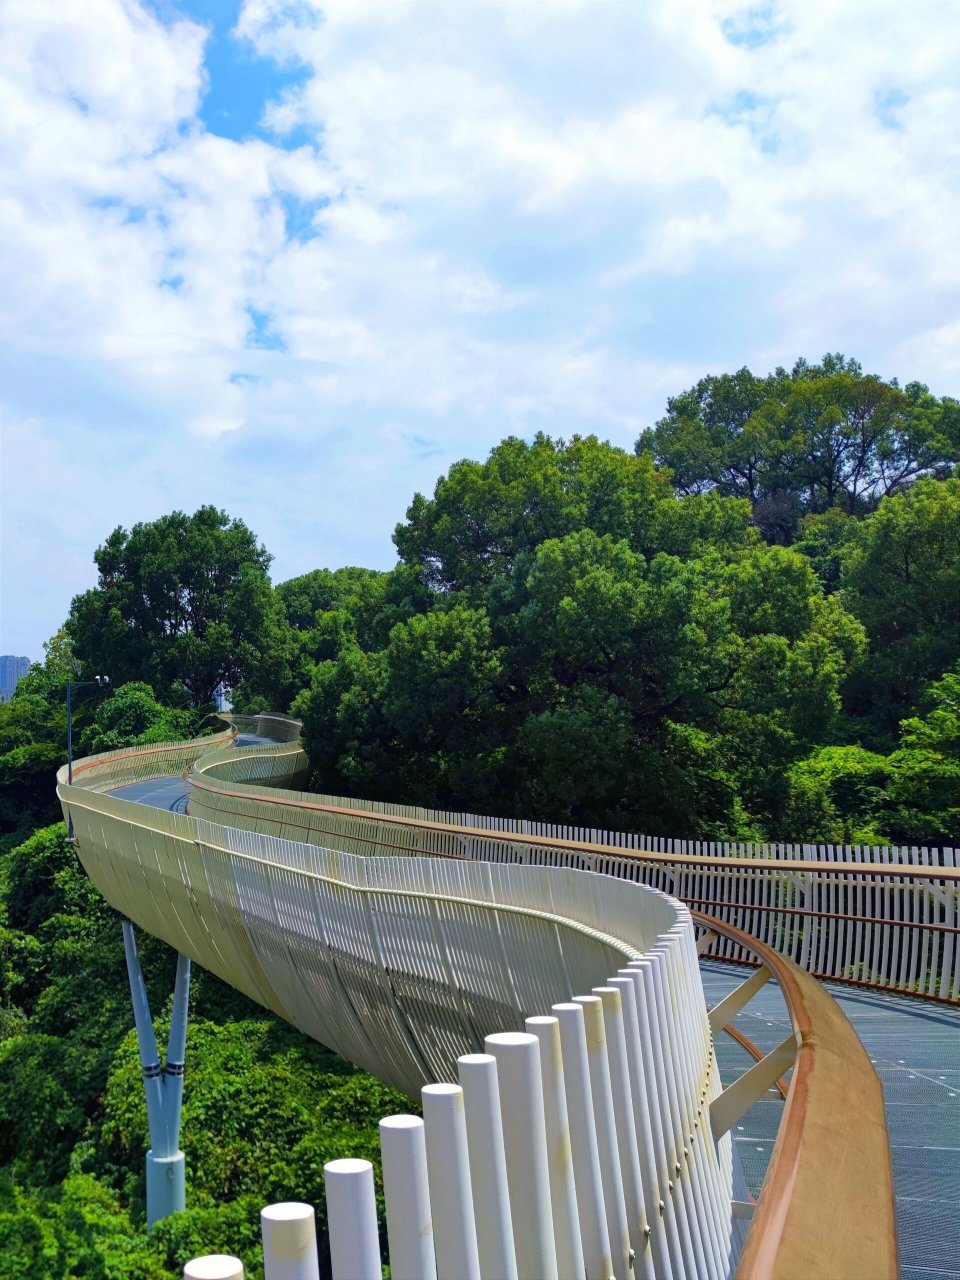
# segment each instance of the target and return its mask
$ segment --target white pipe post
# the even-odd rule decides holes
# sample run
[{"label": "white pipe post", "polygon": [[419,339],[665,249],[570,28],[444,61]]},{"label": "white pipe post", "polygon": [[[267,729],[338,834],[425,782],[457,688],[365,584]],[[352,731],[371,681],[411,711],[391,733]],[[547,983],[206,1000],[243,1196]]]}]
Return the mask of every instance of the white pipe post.
[{"label": "white pipe post", "polygon": [[186,1263],[183,1273],[185,1280],[243,1280],[244,1270],[240,1260],[230,1255],[217,1254],[200,1257]]},{"label": "white pipe post", "polygon": [[584,1264],[571,1147],[571,1140],[565,1095],[564,1073],[559,1023],[555,1016],[537,1016],[527,1018],[525,1024],[529,1033],[537,1036],[540,1046],[540,1058],[549,1164],[550,1187],[559,1275],[564,1278],[584,1276]]},{"label": "white pipe post", "polygon": [[463,1095],[459,1085],[440,1083],[424,1086],[422,1090],[430,1197],[438,1280],[481,1280],[472,1197]]},{"label": "white pipe post", "polygon": [[459,1081],[463,1088],[472,1190],[476,1224],[480,1267],[482,1275],[505,1280],[517,1280],[517,1264],[510,1203],[496,1057],[489,1054],[468,1054],[458,1058]]},{"label": "white pipe post", "polygon": [[433,1232],[428,1184],[427,1160],[423,1119],[410,1115],[398,1115],[382,1119],[379,1126],[391,1276],[393,1280],[436,1280]]},{"label": "white pipe post", "polygon": [[320,1280],[314,1206],[299,1202],[280,1202],[261,1209],[261,1230],[263,1246],[265,1280]]},{"label": "white pipe post", "polygon": [[[656,949],[664,956],[661,987],[664,1000],[679,1008],[680,1014],[672,1029],[675,1042],[674,1053],[683,1067],[685,1082],[683,1094],[688,1173],[698,1189],[706,1231],[704,1246],[709,1249],[717,1274],[727,1274],[730,1258],[732,1179],[724,1185],[720,1163],[704,1109],[707,1090],[706,1070],[708,1061],[702,1051],[698,1052],[684,948],[684,925],[674,925],[664,936]],[[703,986],[698,982],[695,997],[699,1006],[699,991]]]},{"label": "white pipe post", "polygon": [[666,1187],[661,1188],[658,1181],[657,1159],[649,1110],[647,1088],[639,1041],[639,1023],[634,978],[621,970],[616,977],[609,979],[609,985],[620,990],[623,1010],[624,1029],[634,1108],[639,1160],[656,1275],[659,1280],[673,1280],[674,1271],[682,1256],[671,1201]]},{"label": "white pipe post", "polygon": [[682,1204],[672,1180],[672,1169],[669,1164],[669,1152],[673,1144],[669,1120],[663,1100],[664,1085],[653,1043],[654,1032],[647,1004],[642,972],[633,967],[619,970],[619,976],[628,979],[634,987],[637,1016],[637,1045],[641,1066],[641,1076],[645,1091],[652,1141],[651,1147],[656,1179],[671,1256],[672,1269],[676,1277],[694,1273],[693,1252]]},{"label": "white pipe post", "polygon": [[707,1273],[706,1261],[700,1249],[695,1209],[687,1187],[677,1175],[674,1155],[682,1140],[679,1123],[675,1115],[672,1081],[665,1062],[664,1030],[654,988],[653,961],[645,959],[630,961],[627,971],[637,974],[638,990],[638,1006],[641,1010],[641,1031],[645,1059],[652,1065],[656,1084],[654,1094],[662,1128],[661,1157],[661,1176],[672,1196],[681,1243],[684,1253],[684,1268],[690,1274],[704,1277]]},{"label": "white pipe post", "polygon": [[591,1092],[583,1006],[572,1002],[553,1005],[552,1012],[558,1018],[561,1040],[567,1108],[586,1280],[609,1280],[613,1270]]},{"label": "white pipe post", "polygon": [[649,1238],[651,1233],[641,1174],[632,1092],[627,1059],[621,995],[617,987],[593,987],[593,994],[600,999],[610,1076],[613,1113],[632,1247],[634,1252],[634,1273],[638,1280],[654,1280],[654,1270]]},{"label": "white pipe post", "polygon": [[366,1160],[346,1158],[331,1161],[324,1165],[324,1177],[333,1280],[382,1280],[372,1164]]},{"label": "white pipe post", "polygon": [[593,995],[574,997],[574,1002],[583,1006],[591,1089],[608,1225],[616,1280],[626,1280],[630,1269],[631,1246],[614,1117],[609,1068],[607,1058],[601,999]]},{"label": "white pipe post", "polygon": [[521,1032],[508,1032],[486,1036],[484,1047],[497,1058],[498,1076],[501,1082],[501,1109],[512,1217],[518,1228],[515,1237],[518,1280],[557,1280],[557,1258],[553,1229],[539,1044],[536,1036]]},{"label": "white pipe post", "polygon": [[666,933],[650,951],[653,986],[663,1038],[664,1058],[674,1103],[678,1135],[675,1170],[678,1183],[682,1187],[693,1212],[694,1243],[699,1238],[704,1261],[702,1273],[705,1277],[719,1277],[723,1272],[725,1254],[714,1221],[708,1187],[708,1175],[698,1159],[694,1125],[695,1113],[691,1097],[696,1087],[696,1076],[688,1062],[681,1006],[678,1017],[675,978],[672,968],[676,951],[676,942]]}]

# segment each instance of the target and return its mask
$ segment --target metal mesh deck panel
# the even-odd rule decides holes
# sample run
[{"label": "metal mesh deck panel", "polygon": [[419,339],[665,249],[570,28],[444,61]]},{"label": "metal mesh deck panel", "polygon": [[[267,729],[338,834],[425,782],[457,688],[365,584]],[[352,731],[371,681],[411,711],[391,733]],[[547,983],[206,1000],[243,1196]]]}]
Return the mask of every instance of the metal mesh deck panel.
[{"label": "metal mesh deck panel", "polygon": [[[910,998],[871,992],[854,992],[841,986],[826,984],[855,1028],[873,1062],[883,1086],[893,1168],[898,1234],[903,1280],[956,1280],[960,1275],[960,1011]],[[752,1108],[732,1133],[750,1192],[756,1196],[770,1157],[781,1104],[763,1101]],[[772,1049],[789,1030],[789,1022],[779,989],[769,983],[733,1021],[733,1025],[763,1050]],[[714,1005],[750,973],[749,969],[706,961],[700,966],[708,1005]],[[727,1036],[717,1038],[718,1063],[724,1083],[741,1072],[748,1059],[745,1051]]]}]

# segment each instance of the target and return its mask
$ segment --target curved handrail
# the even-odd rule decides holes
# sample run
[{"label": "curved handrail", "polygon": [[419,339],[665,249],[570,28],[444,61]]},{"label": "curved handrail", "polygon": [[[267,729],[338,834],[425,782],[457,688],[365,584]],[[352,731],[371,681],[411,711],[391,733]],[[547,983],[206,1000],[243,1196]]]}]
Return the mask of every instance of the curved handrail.
[{"label": "curved handrail", "polygon": [[797,1049],[783,1114],[767,1173],[737,1271],[737,1280],[786,1280],[827,1275],[884,1280],[898,1276],[893,1185],[881,1084],[870,1059],[842,1010],[817,981],[772,949],[717,919],[694,911],[694,923],[748,948],[779,984],[790,1018]]}]

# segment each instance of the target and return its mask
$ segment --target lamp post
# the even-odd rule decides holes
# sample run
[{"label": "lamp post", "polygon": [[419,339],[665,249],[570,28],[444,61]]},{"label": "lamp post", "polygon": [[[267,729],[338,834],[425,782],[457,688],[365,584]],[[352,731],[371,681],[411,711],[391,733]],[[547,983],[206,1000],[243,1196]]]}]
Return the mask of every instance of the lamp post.
[{"label": "lamp post", "polygon": [[[72,698],[74,689],[89,686],[105,687],[110,684],[110,676],[97,675],[93,679],[84,681],[76,681],[69,679],[66,682],[67,734],[67,743],[68,785],[72,785],[73,743],[72,724]],[[68,819],[68,838],[73,839],[72,814]]]}]

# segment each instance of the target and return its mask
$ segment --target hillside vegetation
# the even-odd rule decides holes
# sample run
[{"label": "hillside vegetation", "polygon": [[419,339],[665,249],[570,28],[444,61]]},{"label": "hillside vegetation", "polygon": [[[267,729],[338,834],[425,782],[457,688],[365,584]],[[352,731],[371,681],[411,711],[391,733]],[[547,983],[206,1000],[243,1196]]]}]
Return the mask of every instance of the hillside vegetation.
[{"label": "hillside vegetation", "polygon": [[[143,1155],[147,1126],[117,918],[88,883],[58,821],[53,776],[65,753],[64,681],[109,672],[112,688],[79,690],[74,723],[78,754],[193,736],[209,726],[215,689],[230,686],[237,709],[291,711],[303,719],[317,789],[376,799],[683,837],[951,845],[960,836],[960,477],[960,405],[863,374],[855,362],[831,356],[759,379],[748,371],[705,379],[668,403],[667,414],[627,452],[595,437],[504,439],[484,461],[460,461],[412,503],[393,536],[399,560],[393,571],[327,567],[272,586],[269,554],[243,522],[210,506],[113,532],[96,554],[99,584],[74,600],[64,626],[0,713],[0,1265],[5,1280],[145,1280],[174,1275],[189,1256],[219,1250],[239,1252],[256,1278],[258,1209],[271,1199],[304,1198],[322,1207],[322,1163],[345,1153],[376,1157],[378,1117],[411,1105],[201,972],[194,981],[183,1132],[190,1210],[143,1233]],[[141,939],[154,1010],[161,1012],[172,988],[174,957],[163,944]]]}]

